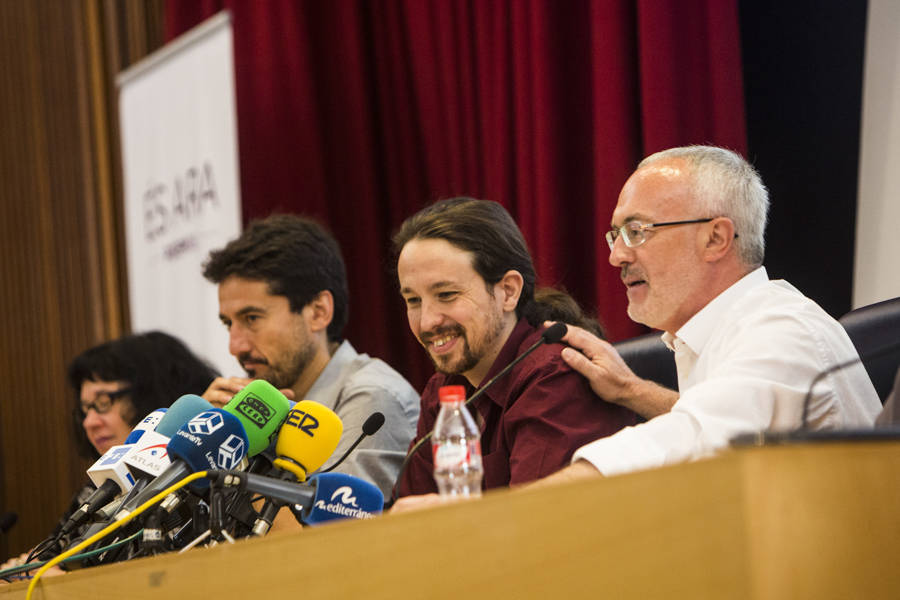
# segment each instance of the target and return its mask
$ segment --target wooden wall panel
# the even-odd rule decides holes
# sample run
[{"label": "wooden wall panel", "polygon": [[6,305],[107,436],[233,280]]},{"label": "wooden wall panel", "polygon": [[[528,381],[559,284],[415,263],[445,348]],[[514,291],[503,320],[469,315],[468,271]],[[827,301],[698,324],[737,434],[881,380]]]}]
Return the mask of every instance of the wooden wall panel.
[{"label": "wooden wall panel", "polygon": [[84,478],[85,461],[75,456],[70,424],[72,397],[65,383],[66,364],[83,349],[126,332],[127,324],[117,124],[114,75],[160,45],[162,38],[162,0],[82,0],[42,0],[29,2],[0,2],[0,270],[0,373],[5,389],[0,402],[0,511],[12,510],[19,514],[19,522],[8,536],[0,537],[0,558],[24,550],[47,534]]}]

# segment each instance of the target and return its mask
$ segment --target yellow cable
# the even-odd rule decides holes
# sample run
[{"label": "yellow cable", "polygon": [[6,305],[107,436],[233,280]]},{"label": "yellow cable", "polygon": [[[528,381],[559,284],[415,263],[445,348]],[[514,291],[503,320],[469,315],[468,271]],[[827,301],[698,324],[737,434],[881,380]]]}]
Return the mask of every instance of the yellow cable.
[{"label": "yellow cable", "polygon": [[117,520],[99,532],[70,549],[52,559],[42,566],[35,574],[29,585],[26,596],[26,600],[31,600],[34,590],[39,579],[44,572],[111,533],[141,514],[146,510],[173,492],[193,481],[207,476],[207,470],[191,474],[156,495],[121,520]]}]

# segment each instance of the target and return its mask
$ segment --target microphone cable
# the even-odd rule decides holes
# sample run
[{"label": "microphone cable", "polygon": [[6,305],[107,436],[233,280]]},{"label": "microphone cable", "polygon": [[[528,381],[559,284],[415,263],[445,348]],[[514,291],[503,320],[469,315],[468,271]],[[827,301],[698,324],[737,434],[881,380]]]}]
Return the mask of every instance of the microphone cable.
[{"label": "microphone cable", "polygon": [[331,471],[345,461],[352,451],[367,437],[375,434],[383,425],[385,421],[385,417],[383,413],[379,412],[374,412],[367,418],[362,427],[362,433],[354,442],[348,450],[333,464],[328,468],[320,470],[319,473],[326,473]]}]

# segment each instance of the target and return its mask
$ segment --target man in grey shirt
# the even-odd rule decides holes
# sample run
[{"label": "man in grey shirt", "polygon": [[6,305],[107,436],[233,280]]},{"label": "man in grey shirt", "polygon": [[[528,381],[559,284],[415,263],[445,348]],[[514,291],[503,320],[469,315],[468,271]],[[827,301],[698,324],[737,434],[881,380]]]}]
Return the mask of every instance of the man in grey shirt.
[{"label": "man in grey shirt", "polygon": [[233,395],[253,379],[264,379],[296,401],[311,399],[333,410],[342,420],[344,431],[333,457],[325,465],[330,465],[358,439],[364,422],[375,412],[382,412],[386,423],[373,435],[366,438],[336,470],[373,482],[388,497],[414,432],[419,412],[419,396],[405,379],[383,361],[358,352],[341,336],[348,317],[348,292],[345,267],[338,244],[324,228],[312,220],[292,215],[279,215],[251,223],[245,232],[222,249],[211,252],[203,275],[218,286],[220,320],[229,330],[229,349],[249,376],[216,378],[203,397],[218,407],[224,405]]}]

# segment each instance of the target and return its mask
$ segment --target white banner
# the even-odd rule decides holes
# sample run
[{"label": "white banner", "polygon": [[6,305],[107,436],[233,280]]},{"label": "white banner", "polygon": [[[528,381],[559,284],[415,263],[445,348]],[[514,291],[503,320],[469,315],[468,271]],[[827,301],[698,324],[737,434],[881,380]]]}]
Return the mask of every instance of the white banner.
[{"label": "white banner", "polygon": [[900,162],[900,41],[900,4],[893,0],[870,0],[868,7],[868,20],[864,74],[863,108],[861,134],[853,303],[854,308],[900,296],[900,271],[896,264],[900,250],[900,171],[897,167]]},{"label": "white banner", "polygon": [[160,329],[180,338],[197,354],[207,359],[224,374],[233,374],[239,370],[236,362],[229,354],[227,333],[219,321],[216,286],[202,278],[202,265],[211,249],[220,248],[241,232],[232,30],[229,13],[220,13],[121,74],[118,79],[124,185],[124,209],[131,322],[133,332]]}]

